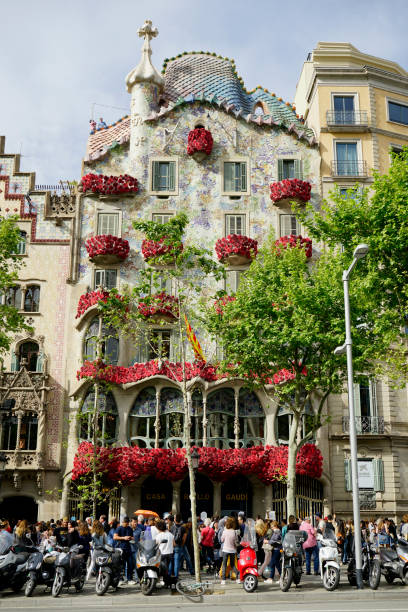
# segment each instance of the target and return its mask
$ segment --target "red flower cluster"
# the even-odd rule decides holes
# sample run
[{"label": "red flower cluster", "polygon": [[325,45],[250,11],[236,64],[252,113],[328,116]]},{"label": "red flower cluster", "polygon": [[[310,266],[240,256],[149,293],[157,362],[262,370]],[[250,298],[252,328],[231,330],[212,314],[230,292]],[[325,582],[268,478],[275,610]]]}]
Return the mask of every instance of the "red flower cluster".
[{"label": "red flower cluster", "polygon": [[306,257],[309,258],[312,256],[312,240],[309,238],[304,238],[300,235],[290,235],[282,237],[275,241],[275,244],[277,248],[277,252],[279,253],[281,248],[285,249],[289,246],[291,248],[297,247],[305,249]]},{"label": "red flower cluster", "polygon": [[128,241],[119,237],[110,235],[97,235],[88,239],[85,244],[88,254],[91,259],[99,255],[115,255],[121,259],[125,259],[128,255],[130,250]]},{"label": "red flower cluster", "polygon": [[245,236],[235,234],[231,234],[226,237],[217,240],[215,249],[218,259],[223,262],[229,255],[240,255],[250,260],[255,257],[256,257],[258,249],[258,245],[257,241]]},{"label": "red flower cluster", "polygon": [[[150,475],[159,479],[175,481],[182,479],[187,474],[187,465],[185,449],[144,449],[136,447],[121,447],[117,448],[96,448],[96,457],[98,470],[104,473],[109,481],[126,485],[136,481],[141,476]],[[274,481],[285,481],[287,475],[288,447],[256,446],[257,447],[234,449],[219,449],[212,447],[198,448],[199,456],[199,472],[208,475],[211,479],[222,482],[239,474],[245,475],[254,474],[266,485]],[[312,444],[306,444],[299,451],[296,462],[296,473],[314,478],[321,478],[323,459],[319,449]],[[94,457],[92,444],[84,441],[78,448],[73,464],[72,481],[90,472]]]},{"label": "red flower cluster", "polygon": [[139,188],[137,179],[127,174],[116,176],[109,176],[93,174],[94,173],[88,173],[82,177],[81,182],[82,188],[84,192],[91,191],[94,193],[104,195],[117,195],[127,193],[137,193]]},{"label": "red flower cluster", "polygon": [[[110,291],[91,291],[84,294],[80,297],[78,304],[77,313],[75,318],[79,318],[92,306],[96,304],[100,301],[106,302],[110,294]],[[123,300],[123,296],[116,294],[117,299]]]},{"label": "red flower cluster", "polygon": [[202,128],[196,128],[198,129],[191,130],[188,135],[188,144],[187,151],[188,155],[192,155],[197,152],[205,152],[208,156],[211,153],[213,145],[213,140],[211,132]]},{"label": "red flower cluster", "polygon": [[174,319],[179,317],[178,298],[165,293],[165,291],[145,298],[144,301],[138,304],[138,310],[141,315],[147,318],[156,315],[165,315]]},{"label": "red flower cluster", "polygon": [[218,315],[222,315],[223,313],[223,306],[224,306],[228,303],[236,300],[235,296],[232,296],[226,295],[214,301],[214,306],[215,310]]},{"label": "red flower cluster", "polygon": [[309,182],[298,179],[285,179],[281,181],[270,184],[270,197],[272,201],[277,202],[283,199],[297,199],[306,202],[310,200],[311,189],[311,185]]},{"label": "red flower cluster", "polygon": [[[77,379],[89,378],[101,380],[116,384],[123,384],[131,382],[137,382],[144,379],[156,376],[166,376],[167,378],[181,382],[183,379],[183,374],[182,363],[176,362],[163,361],[160,367],[157,360],[153,360],[145,363],[136,363],[129,367],[107,365],[97,360],[93,362],[86,361],[77,373]],[[216,367],[206,363],[195,361],[197,362],[185,364],[186,379],[189,380],[198,377],[210,382],[222,378],[217,373]]]},{"label": "red flower cluster", "polygon": [[147,239],[143,240],[141,249],[143,257],[147,261],[151,259],[165,255],[176,255],[178,251],[183,251],[183,243],[173,244],[165,244],[166,237],[164,237],[157,241]]}]

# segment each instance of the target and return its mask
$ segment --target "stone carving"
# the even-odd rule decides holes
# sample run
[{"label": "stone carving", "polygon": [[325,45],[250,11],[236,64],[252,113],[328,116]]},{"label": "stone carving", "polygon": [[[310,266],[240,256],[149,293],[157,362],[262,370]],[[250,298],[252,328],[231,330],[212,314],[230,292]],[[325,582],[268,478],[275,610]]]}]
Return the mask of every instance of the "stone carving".
[{"label": "stone carving", "polygon": [[21,476],[21,472],[15,471],[13,474],[13,482],[14,486],[17,491],[21,489],[21,480],[22,480]]},{"label": "stone carving", "polygon": [[127,75],[126,82],[128,91],[130,94],[135,83],[148,82],[155,84],[161,88],[165,84],[163,79],[151,62],[151,57],[152,51],[150,45],[150,40],[158,35],[158,29],[152,27],[152,20],[146,20],[143,26],[138,31],[139,37],[144,37],[144,43],[142,49],[142,56],[138,66]]},{"label": "stone carving", "polygon": [[64,193],[60,194],[52,193],[50,197],[48,216],[59,217],[71,218],[75,215],[76,205],[76,198],[75,194],[69,193]]}]

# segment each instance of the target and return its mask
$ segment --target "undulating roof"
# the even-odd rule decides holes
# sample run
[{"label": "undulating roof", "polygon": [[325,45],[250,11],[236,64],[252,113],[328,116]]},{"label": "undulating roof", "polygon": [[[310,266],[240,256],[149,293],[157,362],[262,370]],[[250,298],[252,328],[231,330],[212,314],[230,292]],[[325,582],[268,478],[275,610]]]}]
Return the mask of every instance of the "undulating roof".
[{"label": "undulating roof", "polygon": [[[163,72],[165,86],[161,98],[162,104],[158,112],[154,112],[145,120],[154,121],[181,105],[198,102],[214,105],[245,120],[259,125],[280,127],[313,145],[316,141],[313,131],[305,126],[302,118],[297,115],[294,106],[259,86],[250,91],[245,89],[242,79],[238,76],[234,61],[211,53],[193,52],[181,54],[175,58],[165,60]],[[88,142],[86,161],[95,160],[105,155],[112,146],[126,142],[130,139],[130,118],[126,116],[111,126],[91,132]],[[262,105],[263,114],[254,113],[257,103]]]}]

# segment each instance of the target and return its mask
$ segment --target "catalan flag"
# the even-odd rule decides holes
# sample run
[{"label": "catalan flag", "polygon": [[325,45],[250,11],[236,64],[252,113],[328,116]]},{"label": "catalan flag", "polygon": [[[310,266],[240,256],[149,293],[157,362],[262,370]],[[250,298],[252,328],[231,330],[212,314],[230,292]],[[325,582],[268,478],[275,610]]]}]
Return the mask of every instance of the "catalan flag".
[{"label": "catalan flag", "polygon": [[191,327],[190,323],[189,323],[186,315],[184,315],[186,327],[187,337],[193,349],[196,360],[206,363],[206,359],[205,358],[200,344],[194,332]]}]

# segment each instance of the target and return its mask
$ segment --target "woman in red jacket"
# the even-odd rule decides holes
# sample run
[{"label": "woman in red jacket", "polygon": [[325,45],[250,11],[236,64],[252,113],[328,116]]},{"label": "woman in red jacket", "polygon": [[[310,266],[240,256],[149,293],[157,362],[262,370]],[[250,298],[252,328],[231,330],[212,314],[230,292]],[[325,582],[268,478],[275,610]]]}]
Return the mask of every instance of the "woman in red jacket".
[{"label": "woman in red jacket", "polygon": [[210,526],[211,522],[211,518],[206,518],[204,521],[204,527],[201,532],[201,540],[202,556],[204,560],[208,563],[208,571],[212,571],[214,564],[214,541],[215,533],[214,529]]}]

